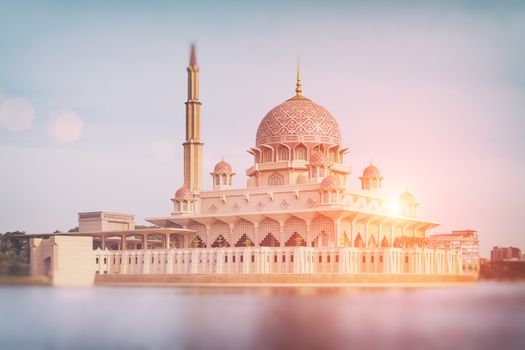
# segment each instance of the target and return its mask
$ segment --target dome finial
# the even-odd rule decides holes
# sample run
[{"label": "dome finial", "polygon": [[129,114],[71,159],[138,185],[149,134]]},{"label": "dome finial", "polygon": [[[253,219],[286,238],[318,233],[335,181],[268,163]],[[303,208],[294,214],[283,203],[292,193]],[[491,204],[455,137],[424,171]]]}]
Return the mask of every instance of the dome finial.
[{"label": "dome finial", "polygon": [[301,96],[302,92],[301,78],[300,73],[300,60],[298,57],[297,64],[297,78],[296,87],[295,91],[297,96]]}]

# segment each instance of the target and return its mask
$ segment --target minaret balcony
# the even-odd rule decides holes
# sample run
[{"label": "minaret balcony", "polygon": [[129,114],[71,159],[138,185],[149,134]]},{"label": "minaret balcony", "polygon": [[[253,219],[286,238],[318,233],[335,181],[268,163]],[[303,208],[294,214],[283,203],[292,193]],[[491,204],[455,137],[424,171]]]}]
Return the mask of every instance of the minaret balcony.
[{"label": "minaret balcony", "polygon": [[308,162],[304,160],[295,160],[293,161],[285,160],[283,161],[271,162],[259,163],[255,163],[252,167],[248,168],[246,172],[247,176],[253,176],[256,172],[265,171],[271,171],[287,169],[293,169],[301,171],[307,171],[306,165]]}]

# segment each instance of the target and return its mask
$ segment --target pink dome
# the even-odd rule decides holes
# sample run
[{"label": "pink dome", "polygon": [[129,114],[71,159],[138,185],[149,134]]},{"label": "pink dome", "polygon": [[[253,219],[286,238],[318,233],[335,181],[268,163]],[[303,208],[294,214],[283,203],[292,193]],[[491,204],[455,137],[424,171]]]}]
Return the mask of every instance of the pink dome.
[{"label": "pink dome", "polygon": [[371,164],[369,166],[365,168],[363,173],[363,177],[381,177],[380,172],[378,168]]},{"label": "pink dome", "polygon": [[324,189],[339,189],[342,187],[341,184],[340,179],[338,176],[334,175],[329,175],[331,176],[328,176],[322,181],[321,186]]},{"label": "pink dome", "polygon": [[214,170],[215,173],[227,174],[231,174],[233,172],[232,169],[231,165],[223,160],[220,161],[220,162],[215,165]]},{"label": "pink dome", "polygon": [[404,204],[412,204],[416,203],[416,199],[415,199],[414,195],[407,191],[400,196],[399,201]]},{"label": "pink dome", "polygon": [[326,143],[339,145],[341,142],[341,133],[337,122],[333,116],[323,107],[302,96],[296,96],[275,107],[263,118],[258,128],[256,138],[256,145],[266,144],[278,142],[290,142],[301,141]]},{"label": "pink dome", "polygon": [[318,151],[312,153],[310,159],[309,163],[312,164],[323,164],[327,163],[327,158],[322,152]]},{"label": "pink dome", "polygon": [[191,191],[185,186],[183,186],[177,190],[175,194],[175,199],[178,200],[182,200],[193,199],[193,195]]}]

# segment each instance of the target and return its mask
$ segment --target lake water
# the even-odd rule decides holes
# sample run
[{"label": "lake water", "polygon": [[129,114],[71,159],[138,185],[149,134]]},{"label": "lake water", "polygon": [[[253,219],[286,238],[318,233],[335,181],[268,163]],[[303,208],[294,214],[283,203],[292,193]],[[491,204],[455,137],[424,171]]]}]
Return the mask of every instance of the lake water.
[{"label": "lake water", "polygon": [[0,287],[0,349],[94,349],[294,349],[525,349],[525,284],[491,283],[480,283],[476,285],[440,288],[281,288],[201,288],[99,287],[82,289],[41,287]]}]

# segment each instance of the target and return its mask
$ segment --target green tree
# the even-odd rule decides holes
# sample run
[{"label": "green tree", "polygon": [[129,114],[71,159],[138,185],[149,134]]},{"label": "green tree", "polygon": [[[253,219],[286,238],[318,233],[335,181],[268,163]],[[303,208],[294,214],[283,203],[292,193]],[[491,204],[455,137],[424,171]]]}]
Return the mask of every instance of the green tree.
[{"label": "green tree", "polygon": [[29,274],[29,245],[27,239],[22,239],[12,236],[17,235],[24,234],[24,232],[17,231],[15,232],[7,232],[4,234],[0,234],[0,275],[25,275]]}]

